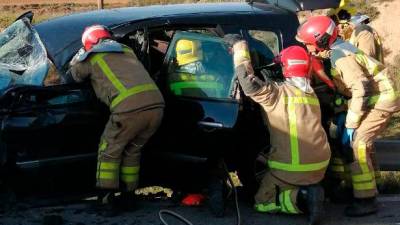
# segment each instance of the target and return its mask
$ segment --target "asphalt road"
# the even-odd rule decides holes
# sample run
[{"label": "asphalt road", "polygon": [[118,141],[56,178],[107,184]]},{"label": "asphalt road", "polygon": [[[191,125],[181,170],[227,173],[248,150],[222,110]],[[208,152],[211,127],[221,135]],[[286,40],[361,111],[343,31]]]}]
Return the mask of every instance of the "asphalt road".
[{"label": "asphalt road", "polygon": [[[192,221],[193,225],[236,225],[236,220],[233,201],[228,207],[224,218],[215,218],[209,211],[207,207],[183,207],[166,200],[151,201],[139,201],[137,210],[130,212],[125,212],[116,217],[109,218],[101,217],[88,207],[88,203],[86,202],[64,204],[61,206],[51,206],[33,207],[29,205],[19,205],[15,211],[4,215],[0,215],[0,224],[9,225],[36,225],[40,224],[55,225],[54,223],[44,223],[44,217],[53,216],[62,216],[63,224],[74,225],[157,225],[161,223],[158,217],[159,210],[164,209],[169,209],[181,214],[185,217]],[[335,225],[339,224],[352,225],[400,225],[400,195],[395,196],[381,196],[379,199],[381,209],[378,214],[360,218],[348,218],[343,216],[343,209],[346,205],[326,203],[326,215],[323,225]],[[307,223],[305,216],[293,215],[273,215],[256,213],[252,210],[251,205],[242,202],[240,205],[243,225],[306,225]],[[183,224],[172,218],[167,218],[169,225],[178,225]]]}]

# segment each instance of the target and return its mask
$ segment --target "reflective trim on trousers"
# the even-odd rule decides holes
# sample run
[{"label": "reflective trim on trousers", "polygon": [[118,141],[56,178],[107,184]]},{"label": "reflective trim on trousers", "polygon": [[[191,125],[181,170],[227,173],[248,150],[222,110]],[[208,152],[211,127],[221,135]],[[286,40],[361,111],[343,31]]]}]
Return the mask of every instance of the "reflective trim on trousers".
[{"label": "reflective trim on trousers", "polygon": [[122,166],[121,169],[121,180],[127,183],[133,183],[138,181],[139,177],[139,171],[140,167],[138,166]]}]

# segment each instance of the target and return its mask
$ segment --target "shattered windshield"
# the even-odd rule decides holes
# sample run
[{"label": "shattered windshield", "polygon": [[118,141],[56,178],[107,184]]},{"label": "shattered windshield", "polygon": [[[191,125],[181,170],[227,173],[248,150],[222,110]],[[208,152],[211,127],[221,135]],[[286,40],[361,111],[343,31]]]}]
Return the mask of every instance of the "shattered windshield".
[{"label": "shattered windshield", "polygon": [[45,48],[41,42],[39,36],[31,27],[27,19],[23,18],[15,22],[0,34],[0,89],[3,89],[14,84],[39,85],[42,85],[49,68],[49,65]]}]

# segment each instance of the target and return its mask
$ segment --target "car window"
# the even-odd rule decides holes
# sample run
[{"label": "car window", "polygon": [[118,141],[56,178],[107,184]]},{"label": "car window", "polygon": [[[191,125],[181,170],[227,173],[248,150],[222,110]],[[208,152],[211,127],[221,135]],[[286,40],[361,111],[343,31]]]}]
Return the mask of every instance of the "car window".
[{"label": "car window", "polygon": [[258,30],[248,30],[249,37],[248,41],[253,63],[257,67],[264,66],[272,63],[274,56],[278,55],[280,50],[279,45],[280,47],[278,35],[274,32],[270,31]]},{"label": "car window", "polygon": [[194,31],[186,32],[181,31],[175,33],[168,50],[166,58],[168,62],[168,68],[167,81],[170,92],[174,95],[178,96],[208,98],[230,98],[230,91],[234,69],[232,55],[230,55],[228,50],[222,39],[204,31]]},{"label": "car window", "polygon": [[31,28],[28,19],[24,18],[15,22],[0,34],[0,90],[8,87],[14,84],[42,85],[49,68],[49,63],[47,57],[46,50],[41,41],[37,33]]}]

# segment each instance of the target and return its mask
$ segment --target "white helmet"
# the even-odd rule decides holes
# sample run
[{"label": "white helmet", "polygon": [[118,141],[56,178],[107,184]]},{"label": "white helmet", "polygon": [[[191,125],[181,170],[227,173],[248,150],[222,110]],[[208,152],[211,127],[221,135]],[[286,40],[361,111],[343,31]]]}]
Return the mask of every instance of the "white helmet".
[{"label": "white helmet", "polygon": [[355,26],[357,26],[361,24],[368,24],[370,19],[370,17],[364,14],[358,14],[356,15],[351,17],[350,22],[351,23]]}]

